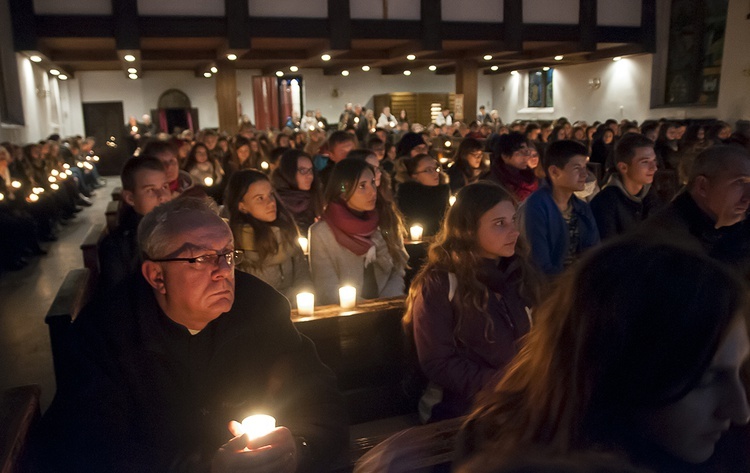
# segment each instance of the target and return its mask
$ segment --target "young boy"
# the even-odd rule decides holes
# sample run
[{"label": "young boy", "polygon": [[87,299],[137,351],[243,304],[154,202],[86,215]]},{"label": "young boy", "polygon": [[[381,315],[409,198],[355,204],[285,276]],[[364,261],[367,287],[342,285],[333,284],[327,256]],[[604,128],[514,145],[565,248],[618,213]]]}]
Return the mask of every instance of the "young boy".
[{"label": "young boy", "polygon": [[662,205],[655,191],[651,186],[657,169],[657,163],[653,141],[641,134],[630,133],[623,136],[615,148],[615,167],[617,172],[611,176],[604,188],[591,201],[591,209],[596,220],[600,236],[602,240],[628,232],[656,211]]},{"label": "young boy", "polygon": [[587,176],[586,162],[588,158],[586,148],[578,142],[562,140],[551,144],[545,154],[543,164],[548,177],[546,186],[541,187],[529,196],[521,208],[522,221],[520,227],[531,247],[531,255],[533,260],[544,273],[550,276],[558,274],[577,260],[583,251],[599,243],[599,233],[589,205],[575,196],[574,192],[584,190]]}]

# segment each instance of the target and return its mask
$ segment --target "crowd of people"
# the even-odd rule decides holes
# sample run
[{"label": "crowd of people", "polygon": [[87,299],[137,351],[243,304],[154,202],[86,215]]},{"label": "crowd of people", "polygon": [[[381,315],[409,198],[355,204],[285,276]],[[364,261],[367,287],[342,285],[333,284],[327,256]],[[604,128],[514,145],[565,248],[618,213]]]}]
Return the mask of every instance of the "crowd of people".
[{"label": "crowd of people", "polygon": [[[467,472],[514,471],[747,471],[750,455],[732,448],[750,417],[743,369],[750,354],[745,283],[750,277],[750,132],[746,123],[653,121],[586,123],[558,119],[551,123],[517,121],[506,125],[483,110],[467,125],[442,112],[442,122],[424,127],[386,109],[378,116],[348,103],[336,127],[311,114],[272,134],[245,124],[234,137],[211,130],[145,139],[123,168],[119,224],[100,245],[101,278],[95,299],[75,323],[75,354],[83,369],[55,395],[36,449],[39,470],[75,471],[85,465],[115,470],[244,471],[321,471],[345,445],[347,420],[331,372],[316,358],[312,344],[294,330],[289,318],[299,292],[313,292],[316,305],[337,304],[340,286],[355,286],[358,301],[407,296],[403,322],[420,372],[419,416],[425,423],[469,415],[461,433],[456,466]],[[78,168],[62,192],[47,190],[39,200],[52,196],[48,218],[74,211],[79,194],[99,181],[86,166],[52,160],[42,147],[27,160],[42,159],[60,174]],[[249,439],[236,421],[260,409],[273,414],[282,426],[264,437]],[[18,191],[13,215],[36,232],[40,227],[31,201]],[[659,174],[670,177],[674,189],[656,189]],[[421,226],[421,242],[412,240],[411,227]],[[65,457],[69,469],[53,463]]]}]

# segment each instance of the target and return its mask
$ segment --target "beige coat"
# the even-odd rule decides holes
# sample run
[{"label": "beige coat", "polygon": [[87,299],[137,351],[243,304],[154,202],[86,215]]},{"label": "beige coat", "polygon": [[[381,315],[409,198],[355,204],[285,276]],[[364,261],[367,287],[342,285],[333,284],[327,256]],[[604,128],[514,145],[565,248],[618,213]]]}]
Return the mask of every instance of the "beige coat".
[{"label": "beige coat", "polygon": [[[358,300],[362,300],[361,295],[364,282],[364,272],[366,255],[360,256],[343,247],[337,242],[331,229],[327,222],[321,220],[310,227],[310,261],[315,292],[315,305],[339,304],[338,288],[349,284],[357,289]],[[375,266],[375,277],[378,289],[379,297],[383,298],[403,295],[405,287],[404,282],[405,264],[400,262],[395,264],[388,250],[387,244],[380,231],[376,231],[372,237],[375,247],[375,258],[373,262]],[[405,256],[404,261],[406,261],[406,250],[402,249]]]}]

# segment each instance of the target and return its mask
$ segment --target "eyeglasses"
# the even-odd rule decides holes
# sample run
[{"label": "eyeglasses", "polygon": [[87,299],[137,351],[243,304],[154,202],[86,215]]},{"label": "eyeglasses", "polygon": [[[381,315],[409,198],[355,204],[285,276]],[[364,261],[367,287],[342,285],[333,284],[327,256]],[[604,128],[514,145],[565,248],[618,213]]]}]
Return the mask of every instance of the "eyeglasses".
[{"label": "eyeglasses", "polygon": [[200,256],[188,258],[173,258],[153,259],[149,258],[150,261],[157,262],[186,262],[199,269],[206,268],[210,266],[219,266],[222,258],[229,266],[233,266],[242,261],[244,254],[244,250],[234,250],[223,253],[202,255]]},{"label": "eyeglasses", "polygon": [[297,172],[302,175],[308,175],[313,173],[313,168],[311,167],[309,168],[297,168]]},{"label": "eyeglasses", "polygon": [[436,173],[441,173],[442,171],[442,167],[438,166],[434,166],[436,167],[430,167],[423,169],[425,170],[415,172],[414,174],[418,174],[427,173],[431,174]]},{"label": "eyeglasses", "polygon": [[521,148],[513,152],[516,153],[518,153],[522,155],[527,156],[531,155],[533,150],[530,148]]}]

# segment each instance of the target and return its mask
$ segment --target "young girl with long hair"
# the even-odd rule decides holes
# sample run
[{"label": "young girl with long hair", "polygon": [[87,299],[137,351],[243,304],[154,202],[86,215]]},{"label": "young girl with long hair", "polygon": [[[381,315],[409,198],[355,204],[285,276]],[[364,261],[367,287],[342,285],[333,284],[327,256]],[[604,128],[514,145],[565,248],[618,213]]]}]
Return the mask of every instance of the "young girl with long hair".
[{"label": "young girl with long hair", "polygon": [[233,233],[236,249],[244,251],[243,260],[236,266],[238,270],[252,274],[268,283],[288,298],[294,306],[296,299],[296,294],[310,288],[311,284],[308,266],[298,240],[299,236],[298,230],[290,213],[280,204],[269,179],[264,173],[256,170],[240,170],[233,175],[226,190],[225,207],[229,215],[229,223]]},{"label": "young girl with long hair", "polygon": [[315,288],[316,304],[320,305],[338,303],[338,288],[345,285],[355,286],[359,299],[372,299],[398,296],[404,294],[404,276],[406,264],[408,258],[399,232],[381,225],[377,207],[378,194],[374,170],[367,162],[354,159],[344,159],[334,166],[324,195],[325,207],[321,220],[310,227],[310,261]]},{"label": "young girl with long hair", "polygon": [[395,198],[399,209],[405,217],[408,226],[419,224],[424,228],[423,236],[434,236],[440,228],[441,222],[449,205],[450,190],[439,163],[430,154],[418,154],[414,157],[404,156],[398,159],[396,163],[396,178],[398,185]]},{"label": "young girl with long hair", "polygon": [[309,228],[322,213],[322,197],[320,189],[319,179],[315,172],[311,155],[300,150],[289,149],[282,154],[277,168],[272,172],[271,181],[280,199],[291,214],[303,235],[307,235]]},{"label": "young girl with long hair", "polygon": [[205,144],[198,142],[192,148],[185,163],[185,170],[191,175],[196,182],[205,187],[211,187],[220,185],[224,176],[224,171],[218,160],[212,158],[208,148]]},{"label": "young girl with long hair", "polygon": [[[465,425],[459,445],[459,458],[474,453],[474,464],[539,454],[565,456],[584,451],[606,451],[621,454],[634,464],[659,473],[706,471],[749,471],[747,447],[731,448],[713,455],[718,441],[732,424],[747,424],[750,414],[743,371],[750,351],[747,320],[748,304],[744,284],[715,261],[676,246],[639,239],[621,240],[603,247],[583,260],[534,312],[535,324],[522,350],[499,383],[476,408]],[[696,465],[710,459],[714,468],[701,470]]]},{"label": "young girl with long hair", "polygon": [[481,389],[499,379],[505,368],[518,351],[520,339],[530,330],[531,321],[528,309],[536,299],[531,269],[517,253],[517,247],[523,247],[515,221],[516,201],[508,191],[494,183],[480,182],[466,186],[459,191],[455,204],[449,209],[440,232],[429,250],[428,261],[413,281],[407,301],[407,307],[403,322],[407,332],[412,332],[420,367],[431,384],[420,402],[420,415],[424,421],[440,420],[466,414],[474,398]]},{"label": "young girl with long hair", "polygon": [[467,137],[462,140],[456,153],[453,165],[448,168],[446,172],[450,179],[449,183],[451,192],[455,193],[466,185],[477,181],[482,173],[487,172],[487,167],[484,163],[483,143],[476,139]]}]

